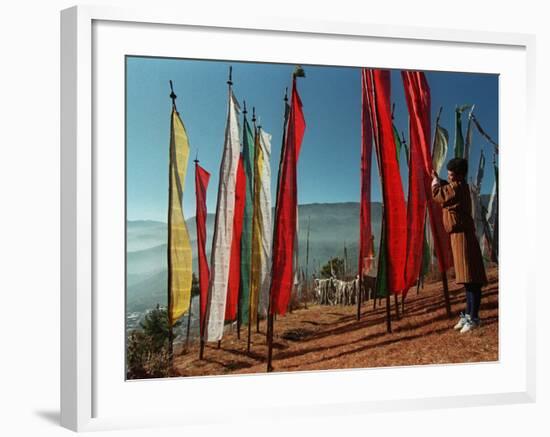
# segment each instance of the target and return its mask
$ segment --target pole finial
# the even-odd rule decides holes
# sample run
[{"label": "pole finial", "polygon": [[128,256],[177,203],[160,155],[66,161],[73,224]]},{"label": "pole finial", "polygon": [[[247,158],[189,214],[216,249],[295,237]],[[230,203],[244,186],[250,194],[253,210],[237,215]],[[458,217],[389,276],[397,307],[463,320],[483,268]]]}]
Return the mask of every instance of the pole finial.
[{"label": "pole finial", "polygon": [[285,91],[284,100],[286,102],[288,102],[288,87],[285,87]]},{"label": "pole finial", "polygon": [[243,98],[243,114],[247,114],[248,113],[246,105],[246,102]]},{"label": "pole finial", "polygon": [[292,78],[301,77],[305,77],[305,72],[301,65],[297,65],[294,70],[292,76],[294,77]]},{"label": "pole finial", "polygon": [[252,112],[252,121],[255,122],[256,122],[256,117],[255,108],[253,105]]},{"label": "pole finial", "polygon": [[232,79],[232,66],[229,66],[229,77],[227,83],[230,87],[233,84]]},{"label": "pole finial", "polygon": [[169,96],[172,100],[173,106],[175,106],[175,100],[177,99],[177,95],[174,93],[173,84],[172,80],[169,80],[169,81],[171,92]]}]

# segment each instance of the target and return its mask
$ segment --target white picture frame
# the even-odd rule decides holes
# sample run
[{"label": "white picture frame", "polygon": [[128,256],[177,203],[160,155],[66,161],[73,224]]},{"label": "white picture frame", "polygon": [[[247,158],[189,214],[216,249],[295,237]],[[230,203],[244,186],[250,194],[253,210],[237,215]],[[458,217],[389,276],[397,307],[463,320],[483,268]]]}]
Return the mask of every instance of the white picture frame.
[{"label": "white picture frame", "polygon": [[[326,415],[527,402],[535,400],[535,339],[534,276],[531,265],[513,258],[514,253],[535,245],[535,217],[528,217],[527,208],[513,207],[506,199],[515,197],[535,205],[535,171],[527,172],[525,160],[511,144],[521,141],[521,154],[534,156],[534,36],[516,34],[347,23],[261,17],[228,22],[223,17],[182,15],[157,9],[131,10],[104,7],[78,6],[61,12],[61,425],[76,431],[174,425],[195,425],[236,420],[229,409],[215,402],[216,396],[240,391],[239,406],[251,410],[260,421],[277,415]],[[354,59],[355,65],[395,68],[414,67],[414,50],[425,50],[440,54],[440,59],[423,59],[419,69],[441,68],[495,72],[501,74],[500,146],[501,204],[500,342],[501,352],[499,363],[471,365],[433,366],[203,378],[180,378],[150,381],[125,381],[119,353],[125,354],[118,333],[106,337],[107,328],[123,326],[123,313],[117,311],[125,290],[113,285],[113,293],[102,295],[105,281],[116,283],[120,277],[120,256],[110,260],[105,243],[107,235],[119,242],[125,228],[119,212],[107,215],[106,208],[118,208],[120,175],[120,122],[124,77],[119,75],[121,53],[180,57],[183,49],[187,57],[219,58],[219,36],[226,42],[259,40],[273,49],[259,57],[263,44],[249,44],[231,52],[227,59],[299,62],[323,58],[327,64],[352,65],[348,53],[337,48],[369,46],[377,60],[368,65],[364,52]],[[142,411],[120,408],[136,396],[154,400],[163,395],[168,401],[183,389],[194,397],[193,405],[184,400],[165,410],[146,404]],[[189,48],[172,48],[165,39],[175,35],[197,43]],[[523,239],[505,232],[521,220],[526,228]],[[457,380],[467,374],[479,383],[474,387],[461,387]],[[112,146],[113,160],[108,165],[98,148]],[[298,44],[310,44],[307,57],[290,49]],[[250,399],[252,391],[272,393],[271,399]],[[383,51],[399,50],[399,59],[383,59]],[[464,55],[454,60],[444,53],[452,49]],[[515,184],[510,183],[511,162],[516,163]],[[509,287],[522,292],[513,304]],[[516,330],[510,330],[510,315],[515,311]],[[429,379],[426,391],[414,382]],[[517,118],[511,127],[506,121],[512,116]],[[396,383],[393,388],[385,385],[390,378]],[[294,387],[291,399],[284,393]],[[514,260],[514,270],[504,268]],[[112,99],[106,108],[104,95]],[[490,66],[486,58],[493,55]],[[146,32],[146,41],[139,36]],[[113,188],[112,196],[105,189]]]}]

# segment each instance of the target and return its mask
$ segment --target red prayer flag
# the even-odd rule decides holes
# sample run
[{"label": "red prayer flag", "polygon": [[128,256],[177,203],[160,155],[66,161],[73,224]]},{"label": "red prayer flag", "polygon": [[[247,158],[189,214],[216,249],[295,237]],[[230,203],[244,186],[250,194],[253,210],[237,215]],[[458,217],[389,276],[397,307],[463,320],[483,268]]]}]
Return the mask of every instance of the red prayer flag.
[{"label": "red prayer flag", "polygon": [[[410,117],[410,127],[409,189],[407,207],[407,253],[405,271],[405,286],[404,293],[417,282],[422,264],[422,260],[424,236],[424,226],[427,194],[425,190],[425,169],[422,149],[430,150],[430,125],[431,103],[429,86],[415,99],[406,89],[405,93]],[[408,72],[402,72],[402,76],[405,84]]]},{"label": "red prayer flag", "polygon": [[293,284],[293,260],[297,213],[297,162],[305,129],[305,121],[302,109],[302,104],[296,86],[296,79],[294,76],[293,83],[290,109],[281,164],[280,174],[275,215],[275,228],[273,238],[272,277],[270,292],[270,313],[284,315],[287,309]]},{"label": "red prayer flag", "polygon": [[405,284],[404,279],[406,253],[407,229],[406,208],[400,173],[399,164],[397,160],[395,141],[391,117],[390,98],[390,74],[389,70],[371,69],[366,69],[367,85],[367,91],[369,99],[370,112],[382,183],[384,210],[385,233],[387,245],[387,286],[389,292],[402,293]]},{"label": "red prayer flag", "polygon": [[370,185],[371,181],[372,145],[372,128],[369,115],[367,88],[367,80],[366,71],[362,70],[361,76],[362,100],[361,123],[362,127],[361,136],[361,188],[360,211],[360,234],[358,268],[359,275],[367,274],[371,267],[373,249],[372,244],[371,209],[371,189]]},{"label": "red prayer flag", "polygon": [[199,275],[199,283],[200,293],[199,297],[200,307],[200,336],[203,338],[205,323],[206,312],[208,293],[209,277],[210,273],[205,249],[206,239],[206,219],[207,215],[206,198],[206,193],[209,181],[210,174],[196,162],[195,165],[195,181],[196,203],[196,221],[197,237],[198,253]]},{"label": "red prayer flag", "polygon": [[246,190],[246,176],[244,168],[244,160],[241,153],[238,166],[235,193],[235,210],[233,224],[233,233],[231,247],[231,254],[226,305],[225,316],[225,321],[233,321],[236,319],[240,285],[241,249],[241,240],[244,210],[245,206]]},{"label": "red prayer flag", "polygon": [[[431,150],[430,131],[430,90],[424,73],[417,71],[403,71],[402,75],[411,123],[411,142],[415,135],[419,150],[421,154],[423,178],[425,196],[427,203],[436,254],[441,272],[446,271],[453,263],[449,235],[444,231],[441,206],[434,202],[431,193],[431,174],[433,170],[433,164]],[[416,252],[420,258],[421,250]]]}]

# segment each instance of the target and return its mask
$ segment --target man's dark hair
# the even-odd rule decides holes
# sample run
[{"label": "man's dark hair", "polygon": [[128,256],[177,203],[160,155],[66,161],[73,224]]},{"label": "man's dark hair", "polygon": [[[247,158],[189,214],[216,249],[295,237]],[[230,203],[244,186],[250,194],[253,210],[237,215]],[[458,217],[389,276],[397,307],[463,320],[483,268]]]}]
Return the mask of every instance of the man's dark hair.
[{"label": "man's dark hair", "polygon": [[467,176],[468,168],[468,163],[466,159],[462,158],[453,158],[448,162],[447,166],[447,170],[451,171],[458,175],[465,177]]}]

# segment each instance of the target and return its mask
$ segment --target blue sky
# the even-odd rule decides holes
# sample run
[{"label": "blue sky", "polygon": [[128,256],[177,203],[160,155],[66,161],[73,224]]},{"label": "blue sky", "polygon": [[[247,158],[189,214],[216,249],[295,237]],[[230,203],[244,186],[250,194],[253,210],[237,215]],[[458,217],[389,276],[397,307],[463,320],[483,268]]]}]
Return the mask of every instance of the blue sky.
[{"label": "blue sky", "polygon": [[[246,100],[250,122],[252,105],[256,107],[263,129],[272,134],[272,194],[274,199],[283,125],[283,99],[285,87],[289,87],[294,65],[128,57],[126,70],[127,198],[127,218],[131,220],[144,219],[166,221],[167,212],[169,135],[171,106],[169,80],[173,81],[179,111],[189,135],[191,151],[184,195],[184,212],[187,219],[195,215],[194,161],[197,151],[201,165],[212,174],[207,195],[207,210],[214,213],[227,109],[227,78],[229,65],[233,65],[233,89],[238,101]],[[306,77],[297,81],[307,125],[298,166],[298,196],[300,204],[359,201],[360,153],[360,120],[361,98],[360,69],[347,67],[304,66]],[[498,76],[485,74],[426,72],[432,99],[432,125],[435,121],[439,107],[444,106],[440,124],[449,131],[449,158],[453,155],[454,106],[474,103],[476,116],[488,134],[498,143]],[[470,159],[470,176],[474,176],[481,148],[488,158],[481,193],[489,193],[493,184],[492,147],[475,130]],[[407,120],[408,114],[399,70],[391,70],[392,100],[395,104],[395,124],[408,140]],[[381,200],[380,189],[375,160],[373,156],[372,200]],[[407,189],[406,166],[402,158],[402,172],[405,194]],[[468,122],[464,115],[463,130]]]}]

